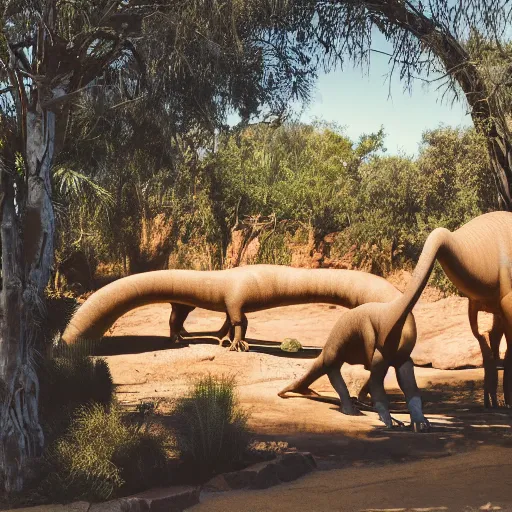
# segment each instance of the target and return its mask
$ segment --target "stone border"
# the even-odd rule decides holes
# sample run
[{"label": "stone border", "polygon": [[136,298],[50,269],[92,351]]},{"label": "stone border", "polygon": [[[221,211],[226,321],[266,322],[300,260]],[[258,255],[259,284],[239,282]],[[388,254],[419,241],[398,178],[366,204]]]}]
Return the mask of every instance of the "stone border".
[{"label": "stone border", "polygon": [[292,481],[314,470],[317,466],[314,458],[310,452],[296,452],[290,451],[283,454],[272,460],[255,464],[239,471],[231,472],[218,475],[212,479],[203,486],[203,491],[216,492],[243,489],[243,488],[256,489],[263,489],[283,483]]},{"label": "stone border", "polygon": [[272,460],[258,463],[241,470],[218,475],[202,486],[178,486],[153,489],[135,495],[99,503],[76,502],[65,505],[47,505],[15,510],[11,512],[143,512],[181,512],[200,502],[200,491],[213,492],[220,492],[247,488],[252,489],[263,489],[283,483],[292,481],[314,470],[317,466],[314,458],[310,452],[304,452],[288,451]]}]

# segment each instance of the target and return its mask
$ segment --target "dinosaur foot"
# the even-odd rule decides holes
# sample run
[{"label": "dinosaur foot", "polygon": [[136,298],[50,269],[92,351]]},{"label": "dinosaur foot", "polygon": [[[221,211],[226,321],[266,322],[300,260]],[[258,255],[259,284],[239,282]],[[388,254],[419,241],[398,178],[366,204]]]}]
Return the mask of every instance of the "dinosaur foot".
[{"label": "dinosaur foot", "polygon": [[188,346],[189,342],[180,335],[174,335],[170,337],[171,344],[178,345]]},{"label": "dinosaur foot", "polygon": [[425,421],[419,422],[411,422],[410,427],[413,432],[420,433],[427,433],[432,431],[432,428],[429,422],[425,418]]},{"label": "dinosaur foot", "polygon": [[229,346],[233,342],[227,337],[222,337],[224,338],[219,338],[219,345],[220,347]]},{"label": "dinosaur foot", "polygon": [[495,409],[501,406],[501,405],[498,401],[496,395],[486,394],[484,396],[484,407],[487,409]]},{"label": "dinosaur foot", "polygon": [[341,409],[343,414],[349,415],[352,416],[362,416],[363,414],[361,411],[352,405],[350,406],[343,406]]},{"label": "dinosaur foot", "polygon": [[232,351],[239,351],[244,352],[249,351],[249,344],[243,340],[239,340],[241,341],[233,341],[230,346],[229,350]]},{"label": "dinosaur foot", "polygon": [[385,423],[387,428],[392,429],[396,428],[405,429],[407,425],[403,422],[391,416],[389,416],[389,420]]}]

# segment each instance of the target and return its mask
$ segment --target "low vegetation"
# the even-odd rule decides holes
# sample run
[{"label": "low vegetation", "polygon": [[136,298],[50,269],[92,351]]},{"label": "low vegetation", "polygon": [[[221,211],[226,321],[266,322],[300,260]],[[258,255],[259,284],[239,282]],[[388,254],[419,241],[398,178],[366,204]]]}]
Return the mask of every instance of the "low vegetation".
[{"label": "low vegetation", "polygon": [[242,463],[250,442],[250,435],[247,425],[247,414],[239,405],[233,378],[225,377],[218,378],[210,375],[205,377],[200,377],[194,382],[190,391],[187,395],[178,401],[174,414],[178,425],[176,437],[176,445],[184,462],[185,470],[200,480],[224,470],[232,470],[238,467]]},{"label": "low vegetation", "polygon": [[[172,416],[176,429],[163,428],[156,411],[158,404],[152,402],[140,403],[135,414],[122,409],[115,399],[111,374],[105,360],[88,356],[84,347],[66,352],[40,364],[41,402],[41,416],[46,442],[46,450],[23,495],[10,495],[8,503],[0,503],[9,507],[34,505],[44,503],[63,503],[80,500],[99,501],[132,494],[157,486],[171,485],[178,476],[180,483],[203,481],[213,474],[240,468],[250,459],[259,460],[273,457],[279,450],[273,447],[252,446],[247,423],[247,414],[241,409],[236,396],[236,387],[233,378],[208,376],[197,379],[185,396],[177,401]],[[172,471],[179,466],[179,476]]]},{"label": "low vegetation", "polygon": [[117,404],[112,404],[107,408],[98,403],[92,403],[78,408],[73,415],[67,432],[57,439],[46,452],[47,474],[39,486],[39,492],[52,501],[88,500],[95,501],[130,494],[169,482],[168,459],[166,448],[167,439],[162,433],[158,434],[129,422]]}]

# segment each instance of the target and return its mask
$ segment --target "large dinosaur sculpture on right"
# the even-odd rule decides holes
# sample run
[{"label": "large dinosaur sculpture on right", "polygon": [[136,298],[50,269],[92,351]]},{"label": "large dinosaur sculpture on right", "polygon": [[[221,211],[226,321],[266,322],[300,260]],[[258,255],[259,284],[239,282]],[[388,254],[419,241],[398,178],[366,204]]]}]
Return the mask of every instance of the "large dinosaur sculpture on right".
[{"label": "large dinosaur sculpture on right", "polygon": [[[280,391],[278,395],[285,398],[288,392],[314,394],[308,387],[323,375],[327,375],[340,398],[343,410],[350,415],[352,406],[346,385],[339,370],[345,361],[351,364],[363,364],[371,373],[369,384],[372,399],[382,421],[388,426],[392,426],[389,405],[382,382],[390,366],[395,367],[399,384],[404,393],[413,424],[418,424],[421,429],[428,429],[429,425],[423,415],[420,395],[415,382],[413,365],[410,355],[412,349],[401,344],[399,335],[406,319],[419,298],[428,281],[436,259],[455,286],[470,299],[472,312],[480,310],[493,313],[497,319],[491,332],[493,340],[497,339],[502,328],[509,345],[512,335],[512,291],[511,276],[512,250],[512,212],[493,212],[477,217],[453,232],[443,228],[437,228],[428,237],[410,282],[403,295],[388,303],[366,303],[344,313],[333,328],[323,349],[306,374]],[[505,402],[509,407],[512,402],[512,354],[508,347],[505,358],[504,387]],[[486,393],[496,396],[496,387],[492,374],[484,375]]]},{"label": "large dinosaur sculpture on right", "polygon": [[[485,214],[475,218],[453,232],[443,228],[437,228],[428,237],[415,270],[413,281],[409,284],[391,317],[391,331],[399,325],[405,313],[410,310],[410,303],[414,304],[427,282],[436,259],[438,260],[445,273],[452,282],[469,300],[468,314],[471,328],[481,347],[484,363],[484,399],[485,405],[497,406],[497,361],[499,357],[499,345],[503,332],[506,338],[507,348],[504,364],[503,389],[506,406],[512,406],[512,353],[510,349],[512,337],[512,213],[499,211]],[[485,335],[481,335],[478,330],[477,320],[478,311],[485,311],[494,314],[493,328]]]}]

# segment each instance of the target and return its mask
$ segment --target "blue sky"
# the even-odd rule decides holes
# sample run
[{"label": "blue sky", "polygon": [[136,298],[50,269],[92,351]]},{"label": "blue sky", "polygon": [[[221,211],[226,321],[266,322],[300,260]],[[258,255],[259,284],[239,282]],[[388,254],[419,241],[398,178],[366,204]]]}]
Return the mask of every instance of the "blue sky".
[{"label": "blue sky", "polygon": [[[372,52],[370,66],[367,73],[347,62],[343,69],[320,75],[309,106],[299,119],[307,123],[316,117],[329,121],[333,121],[345,127],[344,133],[355,143],[361,134],[375,132],[383,125],[386,134],[385,145],[388,154],[416,155],[423,131],[444,125],[454,127],[472,125],[465,101],[452,104],[450,94],[441,102],[442,91],[436,91],[439,82],[428,85],[418,79],[413,85],[412,94],[405,91],[397,70],[391,80],[391,95],[389,99],[389,80],[386,76],[390,69],[388,56]],[[390,52],[390,47],[381,34],[375,31],[373,35],[372,49]],[[232,115],[228,121],[235,122]]]},{"label": "blue sky", "polygon": [[316,117],[343,125],[347,136],[356,142],[361,134],[377,131],[382,125],[386,134],[385,145],[389,154],[397,154],[401,152],[411,156],[417,153],[418,147],[423,131],[435,128],[442,124],[450,126],[472,126],[471,117],[466,113],[467,107],[461,101],[452,105],[449,95],[441,102],[442,92],[435,90],[437,83],[431,84],[426,89],[424,82],[418,81],[413,84],[412,93],[405,91],[397,73],[391,80],[391,97],[389,98],[389,79],[385,76],[389,71],[388,57],[380,54],[373,53],[368,74],[363,75],[360,68],[354,69],[351,64],[346,65],[343,71],[339,70],[320,76],[310,105],[301,117],[306,123]]}]

